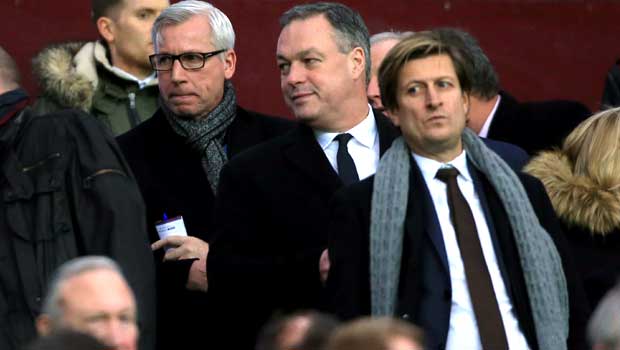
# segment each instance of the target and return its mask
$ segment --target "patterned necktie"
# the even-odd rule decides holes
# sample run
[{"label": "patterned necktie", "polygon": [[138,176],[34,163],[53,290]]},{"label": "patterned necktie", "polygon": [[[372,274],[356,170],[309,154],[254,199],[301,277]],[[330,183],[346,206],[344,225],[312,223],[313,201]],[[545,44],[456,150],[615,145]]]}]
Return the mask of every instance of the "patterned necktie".
[{"label": "patterned necktie", "polygon": [[333,138],[339,142],[339,146],[337,154],[337,159],[338,173],[342,181],[346,185],[359,181],[359,177],[356,169],[355,164],[350,154],[349,155],[347,144],[352,137],[353,136],[347,133],[342,133]]},{"label": "patterned necktie", "polygon": [[481,246],[472,212],[468,204],[458,186],[457,181],[458,170],[452,167],[440,169],[436,174],[436,178],[447,184],[448,201],[453,225],[455,229],[457,240],[465,271],[468,288],[476,319],[483,350],[508,350],[508,345],[502,320],[490,277]]}]

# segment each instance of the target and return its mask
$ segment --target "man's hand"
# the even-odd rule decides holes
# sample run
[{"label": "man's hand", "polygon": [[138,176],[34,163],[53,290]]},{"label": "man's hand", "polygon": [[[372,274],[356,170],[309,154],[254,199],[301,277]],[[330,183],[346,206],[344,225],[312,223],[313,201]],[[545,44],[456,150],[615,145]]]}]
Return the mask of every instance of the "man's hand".
[{"label": "man's hand", "polygon": [[330,262],[329,258],[328,251],[326,248],[322,253],[319,262],[319,266],[320,278],[322,283],[325,284],[328,277],[330,266]]},{"label": "man's hand", "polygon": [[206,265],[207,258],[209,250],[209,244],[193,236],[170,236],[162,240],[157,241],[151,245],[152,250],[160,249],[164,247],[169,248],[164,257],[164,261],[188,259],[197,259],[192,264],[190,268],[186,285],[186,289],[198,291],[207,292],[208,288],[208,283]]},{"label": "man's hand", "polygon": [[209,244],[193,236],[170,236],[166,238],[155,242],[151,246],[152,250],[156,250],[164,247],[169,248],[164,257],[164,261],[187,259],[206,259],[209,249]]}]

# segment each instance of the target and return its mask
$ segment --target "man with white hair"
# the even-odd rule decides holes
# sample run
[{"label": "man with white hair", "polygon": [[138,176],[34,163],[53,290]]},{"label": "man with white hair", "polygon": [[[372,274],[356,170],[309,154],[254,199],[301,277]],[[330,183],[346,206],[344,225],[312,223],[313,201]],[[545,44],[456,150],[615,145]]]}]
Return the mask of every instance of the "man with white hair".
[{"label": "man with white hair", "polygon": [[134,294],[123,276],[119,266],[111,259],[101,256],[85,256],[68,261],[59,267],[50,283],[48,292],[44,300],[42,313],[37,319],[36,325],[39,334],[45,336],[66,329],[80,331],[94,336],[106,344],[110,350],[136,350],[138,338],[137,311]]},{"label": "man with white hair", "polygon": [[[204,321],[208,299],[204,294],[207,288],[206,269],[205,263],[213,228],[214,201],[221,168],[228,160],[247,148],[286,131],[292,123],[284,119],[267,116],[244,109],[237,104],[235,89],[231,81],[236,69],[235,36],[232,24],[226,15],[211,4],[201,1],[181,1],[164,10],[154,23],[152,34],[155,52],[150,58],[152,68],[158,72],[161,106],[150,119],[117,139],[139,183],[147,209],[147,224],[158,264],[158,329],[160,349],[187,348],[203,339],[205,330]],[[167,217],[174,218],[180,217],[188,235],[163,237],[158,235],[155,224]]]}]

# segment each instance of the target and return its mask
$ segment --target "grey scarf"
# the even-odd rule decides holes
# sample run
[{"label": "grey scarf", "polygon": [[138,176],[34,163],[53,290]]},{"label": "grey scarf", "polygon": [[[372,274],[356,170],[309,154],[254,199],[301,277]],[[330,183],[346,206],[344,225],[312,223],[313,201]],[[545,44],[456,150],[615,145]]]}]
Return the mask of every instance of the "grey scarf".
[{"label": "grey scarf", "polygon": [[202,165],[214,194],[216,193],[221,169],[228,160],[226,150],[223,144],[227,129],[234,120],[236,113],[236,96],[234,88],[231,82],[225,80],[223,99],[205,118],[195,119],[186,119],[180,118],[175,115],[166,107],[164,103],[160,103],[170,125],[177,134],[186,138],[186,143],[202,155]]},{"label": "grey scarf", "polygon": [[[463,144],[469,158],[475,167],[487,177],[501,200],[507,213],[517,247],[532,310],[539,349],[552,350],[566,349],[569,313],[567,289],[560,256],[551,238],[538,221],[524,188],[516,175],[502,159],[486,147],[476,134],[467,128],[463,132]],[[373,315],[384,316],[392,316],[395,312],[403,242],[403,238],[409,187],[410,158],[411,154],[402,137],[396,140],[381,159],[374,181],[371,211],[370,244],[370,265],[371,309]]]}]

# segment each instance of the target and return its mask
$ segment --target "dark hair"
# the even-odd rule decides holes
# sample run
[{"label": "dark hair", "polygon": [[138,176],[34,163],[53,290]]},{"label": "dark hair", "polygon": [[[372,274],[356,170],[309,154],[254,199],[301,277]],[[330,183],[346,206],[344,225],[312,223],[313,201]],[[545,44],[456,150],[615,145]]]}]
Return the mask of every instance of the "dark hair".
[{"label": "dark hair", "polygon": [[94,23],[101,17],[112,17],[111,11],[120,5],[127,0],[91,0],[91,17]]},{"label": "dark hair", "polygon": [[280,338],[283,333],[292,322],[301,318],[307,318],[310,325],[303,336],[301,342],[296,345],[295,349],[302,350],[321,350],[334,329],[340,324],[333,316],[313,311],[303,311],[286,316],[275,317],[264,326],[257,339],[256,350],[281,350]]},{"label": "dark hair", "polygon": [[293,21],[298,20],[303,20],[315,16],[324,15],[330,24],[334,28],[335,39],[339,50],[344,53],[348,53],[356,47],[361,47],[365,55],[365,66],[366,84],[370,81],[371,62],[369,36],[369,32],[360,14],[347,6],[339,3],[325,2],[298,5],[285,12],[280,18],[280,24],[283,29]]},{"label": "dark hair", "polygon": [[451,59],[463,93],[471,93],[471,69],[463,55],[462,51],[448,41],[442,31],[436,30],[417,32],[406,38],[392,48],[381,64],[378,74],[379,84],[383,104],[389,111],[398,108],[397,96],[397,92],[401,70],[410,60],[425,58],[431,56],[444,54],[448,55]]},{"label": "dark hair", "polygon": [[75,350],[110,350],[111,348],[95,338],[93,336],[79,332],[70,330],[62,330],[55,333],[39,338],[26,347],[25,350],[64,350],[68,349]]},{"label": "dark hair", "polygon": [[438,28],[437,31],[441,33],[442,38],[450,45],[458,49],[463,57],[471,68],[471,93],[488,100],[494,97],[499,93],[500,89],[499,79],[494,68],[489,59],[479,45],[476,39],[470,34],[462,30],[455,28]]}]

